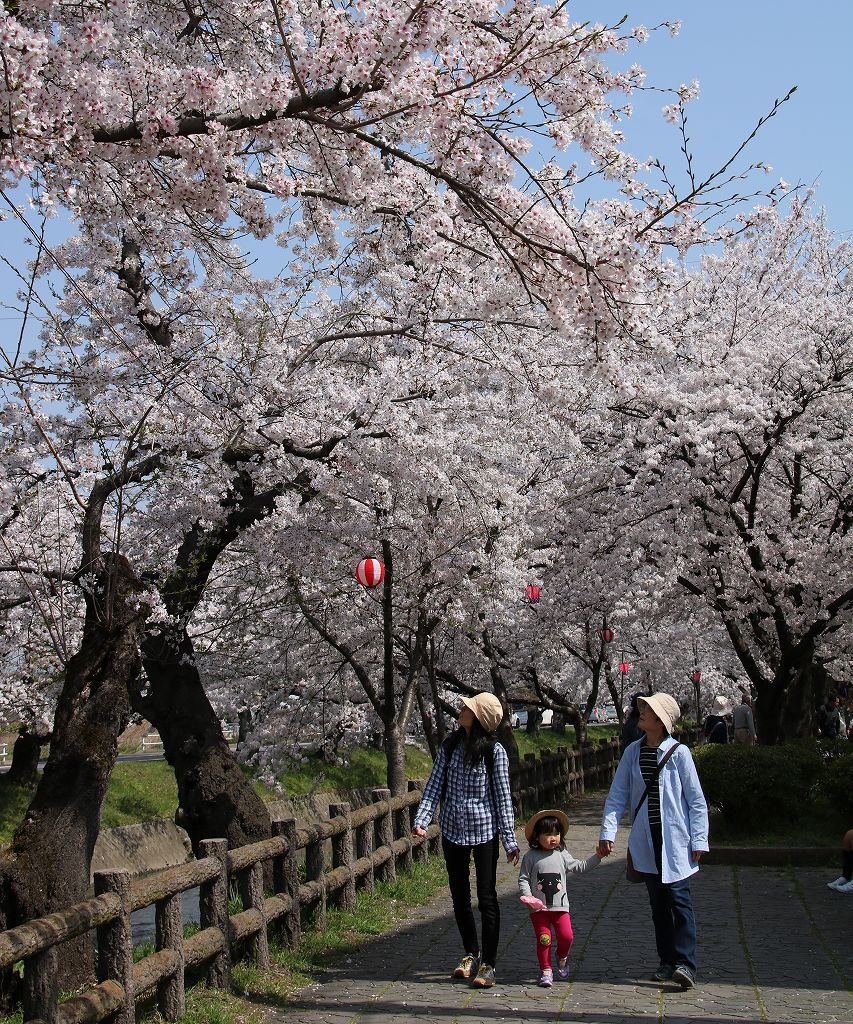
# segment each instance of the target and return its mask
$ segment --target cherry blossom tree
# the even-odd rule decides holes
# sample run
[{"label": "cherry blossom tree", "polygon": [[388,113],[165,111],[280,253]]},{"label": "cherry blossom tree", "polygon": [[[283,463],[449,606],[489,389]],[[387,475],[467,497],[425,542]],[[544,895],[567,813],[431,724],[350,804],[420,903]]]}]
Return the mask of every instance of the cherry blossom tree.
[{"label": "cherry blossom tree", "polygon": [[757,717],[763,742],[810,734],[811,713],[826,684],[824,657],[835,657],[826,641],[849,647],[851,600],[849,572],[850,436],[845,419],[853,369],[849,340],[851,331],[850,246],[833,239],[822,220],[797,201],[788,218],[766,209],[761,223],[718,255],[705,257],[700,272],[687,276],[662,317],[669,342],[660,348],[644,379],[627,382],[622,422],[634,422],[621,453],[625,468],[623,528],[642,522],[636,551],[668,579],[705,603],[725,630],[743,671],[757,694]]}]

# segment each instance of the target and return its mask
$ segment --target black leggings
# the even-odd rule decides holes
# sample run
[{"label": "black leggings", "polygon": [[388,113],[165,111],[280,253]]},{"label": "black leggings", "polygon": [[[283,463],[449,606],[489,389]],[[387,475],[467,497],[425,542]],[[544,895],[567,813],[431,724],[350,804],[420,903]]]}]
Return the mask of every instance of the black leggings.
[{"label": "black leggings", "polygon": [[472,907],[469,871],[472,850],[475,868],[478,903],[482,926],[482,952],[481,963],[495,966],[499,938],[500,916],[496,887],[496,876],[499,853],[498,835],[488,842],[472,846],[455,844],[442,836],[442,844],[456,921],[465,952],[479,957],[480,949]]}]

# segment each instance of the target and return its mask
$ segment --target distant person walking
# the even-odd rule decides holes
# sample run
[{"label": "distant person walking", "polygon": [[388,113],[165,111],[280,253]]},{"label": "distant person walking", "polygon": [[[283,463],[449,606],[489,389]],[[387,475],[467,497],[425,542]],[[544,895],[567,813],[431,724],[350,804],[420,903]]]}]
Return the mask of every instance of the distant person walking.
[{"label": "distant person walking", "polygon": [[713,700],[710,712],[705,721],[703,728],[703,733],[706,743],[725,744],[729,742],[728,734],[727,717],[732,714],[732,705],[729,699],[718,694]]},{"label": "distant person walking", "polygon": [[742,692],[741,703],[733,709],[733,718],[734,740],[737,744],[752,745],[757,742],[757,735],[755,727],[754,718],[749,698],[746,693]]},{"label": "distant person walking", "polygon": [[817,713],[817,723],[820,737],[830,739],[838,739],[842,734],[842,722],[839,697],[833,693],[828,698],[825,704],[820,706]]},{"label": "distant person walking", "polygon": [[[463,954],[452,976],[471,980],[475,987],[485,988],[494,985],[500,925],[496,880],[500,835],[509,863],[518,864],[519,848],[515,835],[507,753],[494,735],[504,715],[501,703],[492,693],[481,692],[472,697],[462,697],[458,719],[459,727],[442,745],[425,788],[413,825],[413,834],[424,837],[440,800],[440,824],[443,849],[456,922],[462,940]],[[469,873],[472,854],[475,868],[478,902],[482,928],[482,948],[479,942],[472,907]]]}]

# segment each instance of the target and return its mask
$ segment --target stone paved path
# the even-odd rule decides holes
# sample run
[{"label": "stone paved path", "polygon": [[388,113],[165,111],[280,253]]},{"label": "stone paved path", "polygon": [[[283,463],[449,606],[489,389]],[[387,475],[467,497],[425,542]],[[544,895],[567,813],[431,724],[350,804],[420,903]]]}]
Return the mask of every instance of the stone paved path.
[{"label": "stone paved path", "polygon": [[[532,930],[516,894],[516,870],[504,863],[498,877],[502,916],[502,939],[496,987],[480,991],[447,977],[461,951],[446,889],[431,906],[414,909],[408,922],[342,960],[267,1019],[270,1024],[399,1024],[405,1021],[475,1024],[482,1021],[582,1022],[586,1024],[674,1024],[748,1022],[767,1024],[853,1023],[853,897],[832,893],[824,884],[835,873],[822,869],[781,870],[706,865],[695,879],[694,896],[699,932],[700,981],[690,992],[648,980],[657,963],[645,887],[624,881],[624,859],[615,855],[598,868],[574,879],[571,901],[575,941],[570,979],[544,991],[536,986],[537,969]],[[568,848],[578,857],[593,851],[597,834],[592,807],[586,815],[574,813]],[[624,851],[625,834],[620,832],[619,850]]]}]

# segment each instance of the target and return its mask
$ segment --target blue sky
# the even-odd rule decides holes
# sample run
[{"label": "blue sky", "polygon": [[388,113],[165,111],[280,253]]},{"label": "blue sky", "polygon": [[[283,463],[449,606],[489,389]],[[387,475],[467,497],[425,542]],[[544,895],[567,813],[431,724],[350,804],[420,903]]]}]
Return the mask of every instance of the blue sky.
[{"label": "blue sky", "polygon": [[[716,168],[750,132],[755,124],[793,84],[799,89],[749,146],[746,157],[773,165],[773,178],[818,185],[816,202],[827,209],[829,224],[839,234],[853,233],[853,197],[851,193],[851,166],[853,162],[853,118],[851,114],[850,41],[853,36],[853,0],[814,0],[810,3],[775,0],[569,0],[572,20],[614,22],[627,13],[629,25],[653,26],[664,21],[682,21],[681,33],[673,39],[665,30],[620,60],[639,63],[647,69],[649,83],[675,86],[699,79],[701,96],[688,106],[688,126],[701,173]],[[659,113],[665,101],[658,93],[634,96],[635,116],[624,126],[628,149],[640,158],[661,153],[676,166],[679,138]]]},{"label": "blue sky", "polygon": [[[853,33],[853,0],[815,0],[807,5],[789,0],[715,0],[570,0],[572,19],[613,22],[626,13],[629,25],[643,24],[649,27],[666,20],[682,22],[682,31],[673,39],[665,30],[617,61],[638,62],[648,70],[650,84],[673,86],[699,79],[701,97],[689,105],[689,130],[700,176],[722,164],[778,98],[796,83],[798,91],[746,150],[746,160],[761,160],[773,165],[772,179],[755,178],[757,186],[782,178],[791,183],[817,184],[816,202],[826,208],[830,225],[839,234],[853,234],[853,200],[850,189],[850,169],[853,164],[853,137],[850,112],[849,49]],[[634,95],[635,116],[624,125],[628,149],[642,159],[652,154],[662,156],[673,172],[680,171],[679,136],[659,112],[667,99],[657,92]],[[21,227],[9,219],[0,224],[0,252],[21,267],[28,256]],[[13,297],[19,284],[6,266],[0,263],[0,302]],[[15,321],[8,310],[0,308],[0,329],[7,351]],[[68,231],[67,222],[59,218],[50,225],[53,241]]]}]

